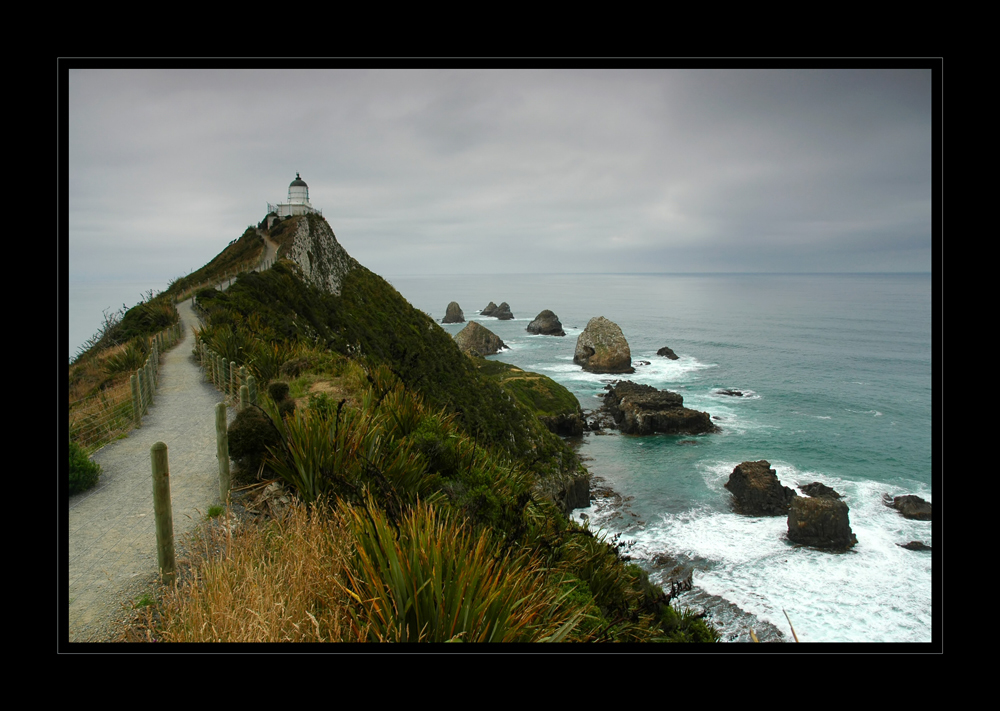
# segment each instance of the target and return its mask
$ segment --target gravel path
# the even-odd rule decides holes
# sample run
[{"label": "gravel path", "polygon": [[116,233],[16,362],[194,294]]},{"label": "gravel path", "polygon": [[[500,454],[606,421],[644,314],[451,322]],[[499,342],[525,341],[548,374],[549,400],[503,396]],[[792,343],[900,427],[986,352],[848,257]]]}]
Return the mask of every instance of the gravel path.
[{"label": "gravel path", "polygon": [[[110,640],[136,598],[159,583],[153,510],[150,447],[160,441],[167,443],[175,542],[204,518],[209,506],[220,503],[214,417],[215,406],[223,396],[206,382],[192,355],[192,326],[199,324],[188,300],[177,305],[185,335],[164,357],[160,369],[159,388],[141,428],[133,430],[127,437],[107,445],[93,456],[103,469],[99,487],[70,498],[68,523],[69,581],[69,642],[97,642]],[[230,419],[236,414],[229,408]]]}]

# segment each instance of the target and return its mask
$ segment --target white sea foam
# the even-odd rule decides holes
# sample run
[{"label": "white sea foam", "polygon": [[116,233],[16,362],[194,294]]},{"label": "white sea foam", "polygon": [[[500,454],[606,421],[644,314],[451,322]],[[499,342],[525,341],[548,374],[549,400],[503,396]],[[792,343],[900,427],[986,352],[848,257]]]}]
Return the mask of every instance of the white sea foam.
[{"label": "white sea foam", "polygon": [[848,553],[836,553],[795,546],[788,542],[786,517],[749,517],[697,508],[680,515],[664,515],[660,521],[635,534],[636,548],[649,555],[659,552],[711,563],[695,573],[695,584],[706,592],[723,597],[746,611],[787,632],[789,628],[782,609],[789,613],[801,641],[889,641],[910,642],[930,640],[930,555],[899,548],[895,536],[879,524],[869,522],[864,513],[852,518],[852,528],[860,542]]}]

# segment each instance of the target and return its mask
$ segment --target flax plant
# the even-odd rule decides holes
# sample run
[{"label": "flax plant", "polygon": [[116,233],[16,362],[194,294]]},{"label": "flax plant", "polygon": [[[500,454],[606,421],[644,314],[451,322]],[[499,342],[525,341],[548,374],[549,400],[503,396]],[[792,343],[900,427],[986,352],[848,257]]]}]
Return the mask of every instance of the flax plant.
[{"label": "flax plant", "polygon": [[133,373],[143,366],[149,354],[149,348],[148,339],[144,337],[135,337],[107,358],[104,364],[105,372],[110,375],[116,375],[120,373]]},{"label": "flax plant", "polygon": [[413,642],[520,642],[581,640],[574,632],[584,613],[568,604],[558,589],[550,585],[540,564],[526,553],[504,555],[486,530],[475,533],[440,510],[423,503],[411,509],[395,527],[371,502],[365,507],[350,508],[346,514],[356,538],[357,552],[346,573],[359,613],[352,608],[353,631],[357,636],[366,635],[369,641]]},{"label": "flax plant", "polygon": [[417,451],[413,441],[397,439],[385,424],[389,419],[379,412],[380,405],[367,396],[361,409],[341,408],[332,419],[312,409],[296,410],[292,416],[282,420],[273,404],[265,403],[264,408],[280,433],[283,445],[270,449],[269,464],[276,473],[294,488],[305,501],[311,502],[326,494],[356,502],[363,500],[365,490],[397,511],[420,498],[443,498],[435,491],[438,476],[427,471],[426,458]]}]

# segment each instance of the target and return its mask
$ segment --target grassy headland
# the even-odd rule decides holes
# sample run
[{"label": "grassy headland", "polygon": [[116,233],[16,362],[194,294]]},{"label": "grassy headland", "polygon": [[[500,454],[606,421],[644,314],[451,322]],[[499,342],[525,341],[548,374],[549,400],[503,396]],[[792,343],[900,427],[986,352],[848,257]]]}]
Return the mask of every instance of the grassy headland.
[{"label": "grassy headland", "polygon": [[[241,411],[230,430],[230,452],[237,465],[236,480],[251,481],[261,475],[281,479],[298,499],[288,516],[238,530],[218,526],[205,535],[184,582],[146,609],[148,637],[167,641],[715,641],[715,633],[697,616],[673,608],[665,595],[625,553],[626,544],[607,540],[567,519],[549,493],[562,482],[587,475],[574,453],[539,418],[579,411],[575,397],[551,379],[463,355],[447,332],[410,304],[384,280],[361,266],[344,274],[339,295],[310,284],[297,263],[281,259],[266,272],[242,274],[228,290],[202,289],[195,298],[207,321],[197,337],[226,358],[246,367],[260,383],[260,406]],[[284,240],[293,224],[288,220],[276,224],[272,238],[287,252]]]}]

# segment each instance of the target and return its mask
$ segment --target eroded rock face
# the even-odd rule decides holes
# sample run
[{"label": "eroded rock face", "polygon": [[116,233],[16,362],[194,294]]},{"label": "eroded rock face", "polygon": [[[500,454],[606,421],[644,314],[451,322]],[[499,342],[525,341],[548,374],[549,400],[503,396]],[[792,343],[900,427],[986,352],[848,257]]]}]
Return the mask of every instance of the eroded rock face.
[{"label": "eroded rock face", "polygon": [[451,323],[460,323],[465,322],[464,315],[461,308],[457,302],[450,302],[447,307],[445,316],[440,323],[446,324]]},{"label": "eroded rock face", "polygon": [[499,320],[512,320],[514,317],[507,302],[502,302],[500,305],[492,315]]},{"label": "eroded rock face", "polygon": [[489,330],[474,321],[470,321],[454,338],[460,349],[464,352],[480,356],[492,355],[507,348],[501,339]]},{"label": "eroded rock face", "polygon": [[590,507],[591,489],[590,491],[590,474],[568,473],[563,473],[539,478],[535,485],[535,493],[541,497],[551,500],[564,515],[569,516],[573,509]]},{"label": "eroded rock face", "polygon": [[488,306],[481,310],[480,315],[483,316],[494,316],[498,308],[496,304],[491,301]]},{"label": "eroded rock face", "polygon": [[702,412],[683,407],[683,398],[678,393],[662,390],[629,381],[620,381],[608,386],[604,401],[604,408],[613,418],[617,426],[623,433],[644,435],[655,433],[678,434],[698,434],[718,431],[707,412]]},{"label": "eroded rock face", "polygon": [[630,348],[619,326],[610,320],[602,316],[592,318],[578,338],[574,356],[574,363],[581,366],[587,371],[597,373],[613,373],[630,374],[634,372],[631,362]]},{"label": "eroded rock face", "polygon": [[533,321],[526,327],[526,331],[530,333],[542,335],[564,336],[566,335],[558,316],[551,311],[546,309],[539,313]]},{"label": "eroded rock face", "polygon": [[339,295],[342,283],[347,274],[360,266],[338,242],[331,228],[322,216],[311,214],[297,218],[296,231],[287,244],[279,248],[279,256],[287,257],[297,263],[307,281],[331,294]]},{"label": "eroded rock face", "polygon": [[932,504],[914,495],[907,495],[890,498],[888,494],[883,494],[883,502],[888,506],[897,510],[906,518],[918,520],[931,520],[932,508]]},{"label": "eroded rock face", "polygon": [[738,513],[756,516],[787,515],[792,499],[801,498],[793,490],[781,484],[767,460],[753,462],[744,462],[735,467],[725,487],[734,494],[734,507]]},{"label": "eroded rock face", "polygon": [[580,413],[559,413],[561,414],[548,416],[544,415],[539,415],[539,420],[552,432],[560,436],[567,437],[574,436],[581,436],[584,431],[585,421]]},{"label": "eroded rock face", "polygon": [[826,496],[818,497],[796,497],[791,500],[788,515],[788,538],[793,542],[820,548],[841,549],[850,548],[858,542],[850,527],[847,504],[843,501]]}]

